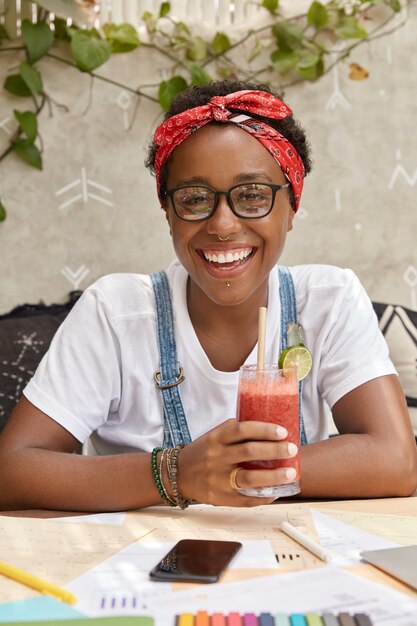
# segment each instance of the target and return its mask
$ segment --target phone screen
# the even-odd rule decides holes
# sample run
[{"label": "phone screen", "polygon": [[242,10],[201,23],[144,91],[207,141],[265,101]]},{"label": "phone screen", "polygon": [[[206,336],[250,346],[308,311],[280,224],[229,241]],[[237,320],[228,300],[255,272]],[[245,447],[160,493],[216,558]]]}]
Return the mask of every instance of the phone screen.
[{"label": "phone screen", "polygon": [[157,565],[150,572],[150,579],[161,581],[182,581],[203,582],[207,583],[216,582],[221,574],[241,547],[241,543],[232,541],[198,540],[180,540]]}]

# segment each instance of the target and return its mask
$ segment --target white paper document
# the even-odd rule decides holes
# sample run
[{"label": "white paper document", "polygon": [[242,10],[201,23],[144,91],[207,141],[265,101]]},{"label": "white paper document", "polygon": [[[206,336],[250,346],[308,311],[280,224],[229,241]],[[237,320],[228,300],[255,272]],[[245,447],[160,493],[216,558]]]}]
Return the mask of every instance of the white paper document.
[{"label": "white paper document", "polygon": [[321,544],[330,555],[332,559],[332,564],[340,566],[356,565],[361,562],[360,552],[364,550],[370,550],[397,547],[398,544],[378,536],[359,529],[351,525],[334,519],[330,516],[311,508],[311,512]]},{"label": "white paper document", "polygon": [[185,612],[195,613],[200,610],[227,612],[231,611],[259,613],[264,612],[305,613],[309,611],[324,612],[362,612],[370,614],[376,626],[415,626],[417,622],[417,599],[360,577],[331,565],[296,573],[280,574],[275,558],[268,541],[243,541],[243,548],[231,564],[231,569],[262,568],[275,569],[276,575],[215,584],[173,585],[169,583],[153,582],[149,580],[149,572],[176,542],[162,542],[140,541],[128,546],[65,586],[77,596],[79,602],[73,607],[91,617],[119,615],[152,615],[155,619],[155,626],[174,626],[176,615]]},{"label": "white paper document", "polygon": [[165,598],[162,606],[149,604],[148,613],[155,616],[155,626],[175,626],[174,616],[179,613],[186,612],[194,613],[200,610],[227,612],[233,611],[258,613],[263,612],[306,613],[311,611],[321,613],[328,611],[333,613],[346,612],[356,613],[361,612],[369,614],[375,626],[415,626],[417,622],[417,599],[365,579],[330,565],[305,571],[243,581],[238,583],[218,584],[201,586],[197,589],[183,592]]},{"label": "white paper document", "polygon": [[[140,614],[150,606],[161,602],[165,603],[166,599],[171,596],[175,597],[180,592],[174,591],[171,583],[152,582],[149,578],[149,572],[170,549],[174,546],[176,542],[165,542],[139,541],[128,546],[65,586],[74,593],[78,600],[75,608],[91,617],[116,614]],[[269,541],[249,541],[242,541],[242,548],[230,564],[229,569],[258,569],[278,570],[277,562]]]},{"label": "white paper document", "polygon": [[146,551],[141,553],[141,562],[135,568],[127,559],[116,563],[114,557],[108,559],[105,566],[98,566],[91,571],[92,577],[87,574],[66,586],[78,595],[79,601],[75,608],[92,617],[119,615],[152,615],[155,619],[155,626],[174,626],[176,615],[186,612],[195,613],[199,610],[206,610],[210,613],[238,611],[259,613],[263,612],[306,613],[310,611],[323,612],[364,612],[370,615],[375,626],[415,626],[417,622],[417,599],[360,577],[331,565],[300,572],[227,583],[195,585],[184,591],[174,590],[170,583],[158,583],[148,582],[147,573],[161,555],[148,542]]},{"label": "white paper document", "polygon": [[126,516],[126,512],[114,512],[110,513],[103,513],[87,515],[71,516],[59,518],[52,518],[56,521],[71,522],[80,523],[103,524],[121,525],[124,523]]}]

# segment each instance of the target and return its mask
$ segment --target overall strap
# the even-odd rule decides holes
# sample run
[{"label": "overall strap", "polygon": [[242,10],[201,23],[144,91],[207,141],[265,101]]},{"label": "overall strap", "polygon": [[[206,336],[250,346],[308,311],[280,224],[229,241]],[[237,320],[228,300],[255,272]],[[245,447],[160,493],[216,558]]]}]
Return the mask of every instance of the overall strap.
[{"label": "overall strap", "polygon": [[150,275],[155,296],[157,316],[158,338],[160,357],[160,371],[154,374],[155,382],[161,391],[164,411],[164,431],[163,448],[173,447],[179,443],[186,444],[191,443],[191,438],[179,391],[178,386],[184,379],[183,372],[178,363],[175,336],[175,331],[170,289],[166,273],[162,271]]},{"label": "overall strap", "polygon": [[[287,331],[289,323],[298,323],[297,309],[295,291],[293,280],[290,272],[288,268],[284,266],[278,266],[279,280],[279,288],[281,308],[281,325],[280,352],[287,347]],[[305,432],[302,410],[302,395],[303,381],[299,381],[299,413],[300,435],[300,441],[301,445],[307,444],[307,440]]]}]

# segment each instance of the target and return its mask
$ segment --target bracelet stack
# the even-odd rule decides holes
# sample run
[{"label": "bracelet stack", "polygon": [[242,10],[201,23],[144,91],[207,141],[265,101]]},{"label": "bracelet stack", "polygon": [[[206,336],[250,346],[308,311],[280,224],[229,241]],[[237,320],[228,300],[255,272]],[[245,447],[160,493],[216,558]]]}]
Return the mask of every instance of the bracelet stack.
[{"label": "bracelet stack", "polygon": [[[170,506],[177,506],[183,509],[187,508],[191,501],[183,498],[179,492],[177,480],[178,468],[178,462],[180,450],[184,447],[183,444],[179,444],[172,448],[165,448],[157,447],[152,450],[151,457],[151,464],[153,477],[160,496],[163,501]],[[163,480],[164,461],[173,497],[170,497]],[[158,465],[158,454],[161,453],[159,460]]]}]

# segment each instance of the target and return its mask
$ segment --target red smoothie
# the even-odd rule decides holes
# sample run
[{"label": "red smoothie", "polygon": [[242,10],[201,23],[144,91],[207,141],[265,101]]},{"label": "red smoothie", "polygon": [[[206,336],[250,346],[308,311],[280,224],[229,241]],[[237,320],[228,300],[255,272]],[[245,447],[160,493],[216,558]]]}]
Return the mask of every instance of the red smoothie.
[{"label": "red smoothie", "polygon": [[[293,442],[299,447],[298,384],[296,378],[288,379],[275,377],[271,379],[268,374],[261,371],[253,372],[253,377],[240,381],[238,398],[237,417],[238,421],[267,421],[285,427],[288,432],[287,441]],[[299,480],[299,453],[297,456],[290,459],[269,461],[256,461],[239,464],[246,469],[262,469],[282,467],[294,467],[298,473],[294,480]]]}]

